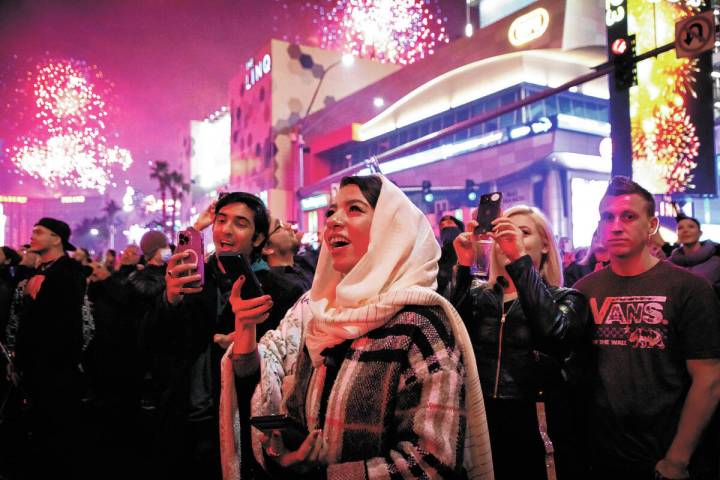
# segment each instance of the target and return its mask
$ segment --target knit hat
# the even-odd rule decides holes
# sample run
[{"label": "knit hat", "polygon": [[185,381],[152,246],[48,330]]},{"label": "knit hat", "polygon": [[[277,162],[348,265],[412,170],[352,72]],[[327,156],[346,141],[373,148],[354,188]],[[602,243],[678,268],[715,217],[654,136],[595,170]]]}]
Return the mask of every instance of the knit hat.
[{"label": "knit hat", "polygon": [[68,251],[75,251],[77,248],[68,241],[71,235],[71,230],[67,223],[63,222],[63,221],[48,217],[43,217],[34,225],[39,226],[43,226],[61,238],[62,242],[63,250]]},{"label": "knit hat", "polygon": [[142,236],[140,243],[140,247],[143,252],[145,259],[148,260],[153,256],[158,249],[167,247],[169,243],[166,237],[162,232],[156,231],[148,231]]}]

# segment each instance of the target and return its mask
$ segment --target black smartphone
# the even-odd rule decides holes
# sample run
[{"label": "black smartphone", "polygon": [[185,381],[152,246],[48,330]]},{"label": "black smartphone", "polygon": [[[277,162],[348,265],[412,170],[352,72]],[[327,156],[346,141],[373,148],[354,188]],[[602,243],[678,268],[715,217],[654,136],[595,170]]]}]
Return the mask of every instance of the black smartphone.
[{"label": "black smartphone", "polygon": [[228,276],[233,282],[242,275],[246,278],[241,290],[241,298],[246,299],[259,297],[265,294],[260,283],[252,269],[250,264],[246,256],[241,254],[227,253],[220,253],[218,258]]},{"label": "black smartphone", "polygon": [[477,235],[487,233],[493,230],[492,221],[499,217],[502,206],[502,192],[492,192],[481,196],[478,206],[476,220],[478,224],[473,233]]},{"label": "black smartphone", "polygon": [[178,237],[178,246],[175,253],[189,252],[189,256],[182,263],[196,264],[196,270],[185,272],[182,276],[198,273],[201,277],[199,281],[186,284],[186,287],[202,287],[204,284],[204,244],[202,234],[194,228],[190,227],[179,232]]},{"label": "black smartphone", "polygon": [[254,416],[249,419],[249,424],[270,436],[275,429],[281,432],[285,446],[290,451],[297,450],[308,435],[307,429],[294,419],[287,415],[278,414],[276,415]]}]

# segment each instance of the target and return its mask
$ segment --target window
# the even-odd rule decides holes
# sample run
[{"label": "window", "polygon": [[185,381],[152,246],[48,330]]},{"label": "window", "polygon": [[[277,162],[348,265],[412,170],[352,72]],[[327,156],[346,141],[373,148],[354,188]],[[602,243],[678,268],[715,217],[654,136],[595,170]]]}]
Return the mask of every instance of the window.
[{"label": "window", "polygon": [[470,110],[468,107],[464,107],[457,110],[456,115],[456,122],[461,122],[466,120],[469,118],[469,114]]},{"label": "window", "polygon": [[532,104],[528,107],[529,113],[529,118],[526,120],[532,121],[537,119],[545,115],[544,102],[540,101]]},{"label": "window", "polygon": [[562,96],[560,96],[558,100],[559,100],[559,112],[561,113],[568,114],[572,114],[571,107],[571,103],[569,98]]},{"label": "window", "polygon": [[499,124],[501,128],[508,127],[516,124],[517,123],[515,119],[515,112],[511,112],[504,114],[499,117]]},{"label": "window", "polygon": [[547,116],[550,116],[555,115],[558,113],[557,102],[557,98],[558,97],[554,96],[553,97],[547,98],[543,101],[545,108],[545,112]]}]

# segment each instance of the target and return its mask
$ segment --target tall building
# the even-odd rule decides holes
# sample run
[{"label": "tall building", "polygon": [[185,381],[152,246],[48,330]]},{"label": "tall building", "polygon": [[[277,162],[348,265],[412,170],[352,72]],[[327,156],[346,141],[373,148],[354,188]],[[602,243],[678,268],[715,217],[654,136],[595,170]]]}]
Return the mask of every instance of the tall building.
[{"label": "tall building", "polygon": [[399,66],[358,59],[351,66],[343,64],[341,53],[308,47],[277,40],[272,40],[247,61],[239,73],[230,81],[231,153],[230,188],[244,190],[260,195],[274,213],[288,219],[294,219],[297,201],[296,192],[302,182],[301,173],[304,130],[312,125],[308,115],[325,110],[331,105],[398,70]]},{"label": "tall building", "polygon": [[[558,236],[572,238],[574,245],[587,245],[597,224],[597,206],[612,169],[608,80],[604,76],[521,106],[517,103],[589,73],[608,60],[605,10],[602,2],[580,2],[572,0],[544,0],[528,1],[474,0],[469,3],[475,28],[472,36],[460,38],[437,50],[435,54],[403,67],[360,60],[350,70],[339,66],[341,54],[275,41],[248,61],[243,71],[231,82],[231,185],[265,195],[274,214],[298,221],[305,231],[320,231],[324,214],[343,175],[368,173],[371,162],[377,162],[381,171],[400,186],[433,222],[447,211],[467,219],[479,193],[503,190],[506,206],[522,203],[538,206],[548,214]],[[709,200],[695,200],[696,211],[709,211]],[[667,205],[661,204],[660,213],[668,214]],[[706,214],[708,224],[715,218]]]}]

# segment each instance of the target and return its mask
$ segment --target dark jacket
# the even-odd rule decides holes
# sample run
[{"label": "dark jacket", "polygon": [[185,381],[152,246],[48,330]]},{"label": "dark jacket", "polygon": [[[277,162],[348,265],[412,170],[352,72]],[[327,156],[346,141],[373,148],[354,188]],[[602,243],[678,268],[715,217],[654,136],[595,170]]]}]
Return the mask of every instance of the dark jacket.
[{"label": "dark jacket", "polygon": [[511,399],[528,399],[535,398],[537,390],[545,387],[542,383],[560,378],[548,379],[548,370],[552,371],[552,365],[556,365],[554,376],[561,375],[560,367],[570,355],[583,346],[590,326],[586,299],[577,290],[546,286],[539,273],[533,266],[531,258],[526,255],[505,267],[517,289],[519,299],[507,312],[506,321],[502,324],[504,279],[500,276],[493,289],[486,286],[470,289],[471,276],[468,267],[458,266],[457,280],[452,296],[452,300],[466,325],[474,348],[480,378],[484,394],[489,397]]},{"label": "dark jacket", "polygon": [[81,359],[83,336],[81,311],[86,288],[86,284],[81,265],[65,254],[46,267],[41,266],[36,274],[45,276],[37,298],[25,297],[19,320],[16,349],[18,365],[30,390],[38,388],[62,391],[69,394],[77,386],[78,376],[78,365]]},{"label": "dark jacket", "polygon": [[[168,455],[182,455],[181,446],[187,422],[205,422],[216,432],[211,434],[212,438],[217,438],[218,412],[220,385],[220,360],[225,351],[212,341],[216,333],[228,334],[234,330],[234,317],[228,298],[233,282],[221,273],[214,255],[205,265],[204,288],[199,294],[186,296],[180,304],[173,306],[168,303],[164,291],[157,299],[145,319],[146,345],[154,356],[153,378],[159,389],[159,442]],[[270,295],[274,302],[270,316],[262,325],[264,330],[276,328],[289,307],[293,305],[302,293],[301,289],[294,289],[280,277],[266,269],[255,272],[266,294]]]},{"label": "dark jacket", "polygon": [[444,296],[447,296],[447,290],[451,286],[453,278],[454,268],[457,262],[457,256],[452,242],[449,242],[441,247],[441,256],[438,262],[439,270],[437,279],[438,285],[437,292]]},{"label": "dark jacket", "polygon": [[700,242],[700,250],[687,254],[683,246],[678,247],[672,253],[669,259],[672,263],[685,268],[691,272],[704,278],[712,285],[716,292],[720,295],[720,246],[709,240]]},{"label": "dark jacket", "polygon": [[[143,371],[139,346],[139,340],[141,320],[154,300],[161,294],[164,288],[164,267],[148,267],[140,271],[134,266],[122,266],[108,278],[88,285],[88,297],[92,304],[95,327],[95,334],[89,350],[90,365],[86,365],[86,369],[91,375],[99,396],[117,396],[119,391],[128,396],[138,395]],[[155,280],[157,276],[163,282],[157,286]],[[145,283],[149,283],[155,288],[145,287]],[[142,277],[135,277],[141,272],[145,272]]]}]

